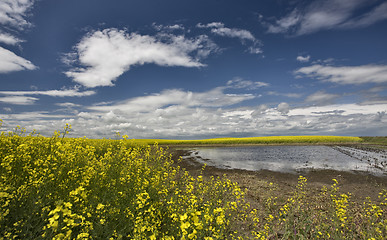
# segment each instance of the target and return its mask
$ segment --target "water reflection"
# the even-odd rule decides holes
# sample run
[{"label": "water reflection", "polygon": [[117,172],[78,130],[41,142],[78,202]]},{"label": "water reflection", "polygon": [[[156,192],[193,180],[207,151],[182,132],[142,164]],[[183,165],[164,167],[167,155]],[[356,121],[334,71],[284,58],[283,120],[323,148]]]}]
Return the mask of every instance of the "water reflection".
[{"label": "water reflection", "polygon": [[[350,154],[344,153],[338,147],[320,146],[254,146],[252,147],[203,147],[191,149],[189,157],[193,158],[197,161],[208,165],[225,168],[252,170],[267,170],[285,172],[297,172],[302,171],[327,169],[343,171],[362,171],[371,173],[377,175],[387,175],[386,168],[375,167],[368,161],[362,161],[358,158],[352,157]],[[345,149],[350,152],[350,147]]]}]

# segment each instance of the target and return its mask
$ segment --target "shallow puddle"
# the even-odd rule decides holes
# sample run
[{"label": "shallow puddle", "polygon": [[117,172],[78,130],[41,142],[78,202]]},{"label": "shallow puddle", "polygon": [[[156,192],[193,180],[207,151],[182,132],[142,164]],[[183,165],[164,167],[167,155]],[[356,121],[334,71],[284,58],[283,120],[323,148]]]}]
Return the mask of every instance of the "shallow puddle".
[{"label": "shallow puddle", "polygon": [[356,148],[336,146],[335,147],[325,146],[250,146],[248,147],[198,147],[189,149],[190,155],[184,158],[190,158],[201,163],[221,168],[252,170],[267,170],[283,172],[295,172],[326,169],[342,171],[353,171],[369,173],[375,175],[387,176],[387,151],[374,152],[356,149]]}]

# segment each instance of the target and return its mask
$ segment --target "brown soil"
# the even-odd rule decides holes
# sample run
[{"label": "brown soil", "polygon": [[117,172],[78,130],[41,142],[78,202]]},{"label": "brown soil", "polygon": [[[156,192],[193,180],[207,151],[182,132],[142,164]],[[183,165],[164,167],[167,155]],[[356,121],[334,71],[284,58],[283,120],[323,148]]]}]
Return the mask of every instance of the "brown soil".
[{"label": "brown soil", "polygon": [[336,179],[339,183],[340,191],[344,193],[351,193],[351,199],[361,203],[369,196],[372,200],[378,201],[378,193],[387,188],[387,177],[379,177],[371,175],[329,170],[320,170],[305,172],[301,172],[297,174],[275,172],[266,170],[256,171],[252,171],[233,169],[221,169],[209,166],[205,167],[204,171],[201,170],[203,165],[191,159],[185,159],[181,161],[177,161],[180,156],[187,156],[188,152],[184,150],[177,150],[172,147],[169,151],[171,152],[174,160],[180,167],[188,171],[194,176],[202,175],[205,177],[215,176],[224,177],[224,175],[229,179],[235,182],[238,182],[241,187],[248,190],[246,198],[252,206],[256,204],[260,201],[260,196],[266,192],[270,183],[274,183],[277,187],[276,193],[285,198],[291,194],[294,190],[300,175],[306,177],[309,190],[316,193],[320,192],[323,186],[329,188],[333,183],[332,179]]}]

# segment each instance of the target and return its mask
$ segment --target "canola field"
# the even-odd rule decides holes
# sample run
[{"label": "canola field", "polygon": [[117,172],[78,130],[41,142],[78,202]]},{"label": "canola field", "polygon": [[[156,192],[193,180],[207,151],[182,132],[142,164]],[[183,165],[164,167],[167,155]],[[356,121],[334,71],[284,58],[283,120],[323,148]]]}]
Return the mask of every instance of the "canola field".
[{"label": "canola field", "polygon": [[218,144],[223,145],[227,144],[231,145],[244,144],[317,144],[352,143],[358,143],[363,141],[363,139],[359,137],[333,136],[271,136],[267,137],[261,137],[239,138],[218,138],[198,140],[178,140],[156,139],[132,139],[133,143],[144,144],[152,144],[157,143],[161,145],[214,145]]},{"label": "canola field", "polygon": [[284,198],[269,194],[279,186],[267,182],[267,194],[262,196],[262,204],[254,209],[245,199],[245,190],[225,177],[205,177],[201,175],[194,177],[174,163],[167,151],[157,145],[134,145],[131,140],[91,140],[84,138],[65,138],[71,127],[67,124],[63,132],[57,132],[50,138],[30,134],[26,135],[24,129],[18,128],[13,132],[1,132],[0,139],[0,239],[206,239],[352,239],[383,239],[387,232],[386,208],[387,204],[387,191],[380,192],[378,202],[367,199],[361,204],[351,201],[351,196],[340,192],[337,180],[333,180],[332,186],[323,188],[320,194],[311,196],[307,186],[307,179],[301,176],[290,197]]}]

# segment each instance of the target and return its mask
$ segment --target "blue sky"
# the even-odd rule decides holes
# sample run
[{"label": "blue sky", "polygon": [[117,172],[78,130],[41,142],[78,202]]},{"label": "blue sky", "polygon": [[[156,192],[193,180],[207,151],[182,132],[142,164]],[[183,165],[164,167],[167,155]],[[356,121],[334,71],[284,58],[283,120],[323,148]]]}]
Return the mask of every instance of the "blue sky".
[{"label": "blue sky", "polygon": [[54,1],[44,0],[1,0],[0,8],[0,119],[4,120],[1,130],[10,130],[19,125],[30,131],[34,129],[43,135],[50,136],[54,130],[61,130],[67,122],[74,126],[70,136],[85,136],[91,138],[113,138],[116,131],[133,138],[166,138],[189,139],[217,137],[243,137],[277,135],[341,135],[362,136],[387,135],[387,1],[375,0],[313,0],[309,1],[255,0],[193,1],[167,0],[161,1],[141,0],[81,0]]}]

